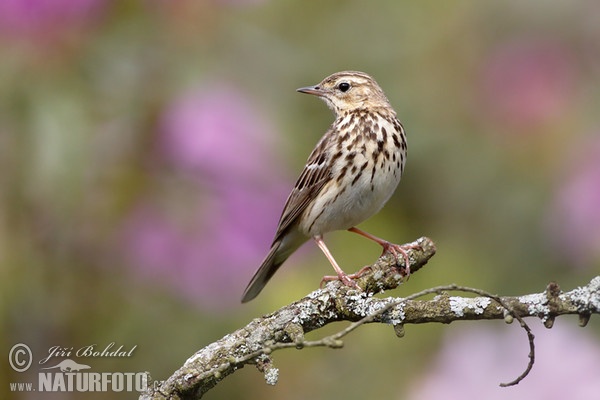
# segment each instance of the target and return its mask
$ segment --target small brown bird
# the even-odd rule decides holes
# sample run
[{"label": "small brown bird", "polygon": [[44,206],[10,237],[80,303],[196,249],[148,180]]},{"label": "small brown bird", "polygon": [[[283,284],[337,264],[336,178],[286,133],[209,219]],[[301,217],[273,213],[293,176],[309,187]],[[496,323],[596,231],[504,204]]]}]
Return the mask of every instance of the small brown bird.
[{"label": "small brown bird", "polygon": [[358,287],[353,280],[361,274],[348,275],[340,268],[323,241],[323,233],[339,230],[348,230],[369,238],[382,246],[384,252],[390,252],[398,258],[398,253],[402,254],[406,262],[406,274],[409,275],[407,247],[393,244],[354,227],[378,212],[393,194],[401,178],[406,160],[407,148],[404,130],[383,91],[372,77],[363,72],[343,71],[331,75],[315,86],[303,87],[296,91],[319,96],[335,112],[335,120],[311,153],[303,170],[285,204],[270,251],[251,280],[242,297],[242,302],[246,302],[256,297],[283,262],[309,238],[313,238],[335,269],[337,276],[324,276],[323,281],[338,279],[348,286]]}]

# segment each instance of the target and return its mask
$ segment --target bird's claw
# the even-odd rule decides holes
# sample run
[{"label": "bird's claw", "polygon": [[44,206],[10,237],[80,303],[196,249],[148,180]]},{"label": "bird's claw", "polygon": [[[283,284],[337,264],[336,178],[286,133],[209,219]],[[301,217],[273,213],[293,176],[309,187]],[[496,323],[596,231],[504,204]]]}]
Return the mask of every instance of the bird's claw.
[{"label": "bird's claw", "polygon": [[357,289],[361,289],[360,288],[353,279],[359,278],[361,273],[363,273],[363,267],[358,273],[354,274],[341,274],[337,276],[323,276],[323,277],[320,283],[321,288],[327,282],[337,280],[341,281],[345,286]]},{"label": "bird's claw", "polygon": [[[393,255],[397,262],[397,266],[401,267],[400,270],[401,274],[407,278],[410,277],[410,258],[407,250],[423,250],[421,245],[417,244],[411,244],[399,245],[387,242],[388,243],[383,244],[383,251],[382,255],[389,253]],[[398,260],[399,257],[398,252],[402,255],[404,259],[404,265],[399,265]]]}]

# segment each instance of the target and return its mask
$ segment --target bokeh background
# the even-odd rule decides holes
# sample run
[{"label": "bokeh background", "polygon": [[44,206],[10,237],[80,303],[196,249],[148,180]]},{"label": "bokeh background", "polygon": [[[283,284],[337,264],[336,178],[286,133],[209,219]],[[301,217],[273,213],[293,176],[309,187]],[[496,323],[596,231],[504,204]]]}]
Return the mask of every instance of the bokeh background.
[{"label": "bokeh background", "polygon": [[[283,204],[310,151],[333,118],[322,101],[294,92],[297,87],[314,84],[335,70],[354,69],[371,73],[384,89],[408,131],[409,157],[404,179],[385,210],[360,226],[399,244],[426,234],[437,242],[438,255],[394,295],[405,295],[433,285],[456,283],[507,295],[539,292],[553,279],[566,290],[586,283],[600,272],[600,3],[594,0],[570,1],[322,1],[2,0],[0,4],[0,285],[1,339],[0,385],[3,399],[136,398],[136,393],[8,393],[9,382],[37,382],[40,361],[52,346],[77,349],[87,345],[136,347],[132,358],[88,359],[93,371],[150,372],[155,379],[165,379],[199,348],[316,288],[322,275],[333,272],[325,258],[311,242],[291,258],[254,302],[239,305],[240,294],[268,249]],[[367,326],[347,337],[343,350],[312,349],[274,353],[281,380],[274,388],[266,385],[260,372],[248,367],[223,380],[206,398],[365,399],[588,399],[600,390],[600,325],[596,317],[582,330],[574,317],[558,319],[552,331],[530,319],[537,341],[538,360],[530,377],[516,387],[500,390],[498,384],[516,377],[527,364],[527,339],[518,326],[495,322],[408,326],[401,341],[388,326]],[[378,257],[380,248],[354,234],[339,232],[325,238],[345,271],[354,271]],[[21,341],[33,348],[34,366],[25,374],[16,374],[5,360],[10,348]],[[317,337],[344,327],[341,323],[310,336]]]}]

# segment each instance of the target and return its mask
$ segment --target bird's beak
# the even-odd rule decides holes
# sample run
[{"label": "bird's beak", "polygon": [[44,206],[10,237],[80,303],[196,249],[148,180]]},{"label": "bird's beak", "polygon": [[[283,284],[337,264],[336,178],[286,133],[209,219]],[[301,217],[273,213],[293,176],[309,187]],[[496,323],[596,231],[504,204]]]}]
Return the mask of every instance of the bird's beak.
[{"label": "bird's beak", "polygon": [[321,96],[321,97],[325,95],[325,91],[320,87],[317,85],[313,86],[309,86],[300,88],[297,89],[298,92],[315,95],[317,96]]}]

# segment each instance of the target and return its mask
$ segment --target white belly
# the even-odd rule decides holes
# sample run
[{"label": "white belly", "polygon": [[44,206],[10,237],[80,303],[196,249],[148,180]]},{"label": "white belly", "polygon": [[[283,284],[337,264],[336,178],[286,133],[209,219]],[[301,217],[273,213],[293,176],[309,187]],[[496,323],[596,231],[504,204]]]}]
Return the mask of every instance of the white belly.
[{"label": "white belly", "polygon": [[348,229],[364,221],[380,211],[383,206],[393,194],[401,178],[401,171],[393,165],[386,162],[383,166],[378,166],[371,180],[372,165],[369,165],[354,184],[350,184],[356,175],[349,175],[339,184],[333,181],[324,187],[317,199],[305,212],[300,225],[301,232],[308,236],[320,235],[331,231]]}]

